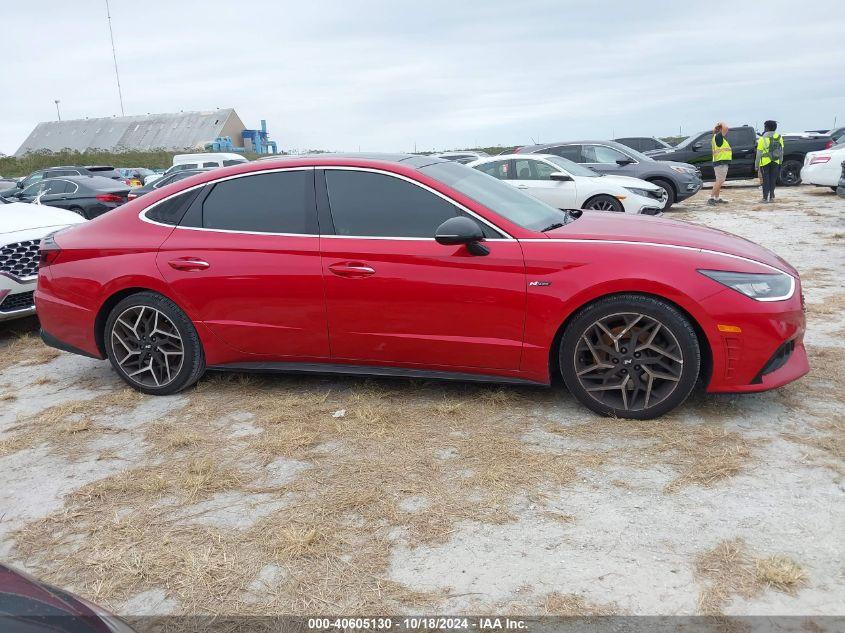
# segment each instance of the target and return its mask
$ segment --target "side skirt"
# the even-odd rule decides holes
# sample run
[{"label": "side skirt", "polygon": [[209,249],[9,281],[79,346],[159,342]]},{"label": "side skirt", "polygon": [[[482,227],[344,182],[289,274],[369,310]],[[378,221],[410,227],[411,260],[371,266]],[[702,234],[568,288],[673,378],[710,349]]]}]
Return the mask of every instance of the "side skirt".
[{"label": "side skirt", "polygon": [[245,363],[232,363],[209,366],[208,371],[240,371],[264,373],[327,374],[416,378],[469,382],[476,382],[539,386],[550,386],[546,383],[520,378],[493,375],[413,369],[379,366],[320,363],[268,362],[247,362]]}]

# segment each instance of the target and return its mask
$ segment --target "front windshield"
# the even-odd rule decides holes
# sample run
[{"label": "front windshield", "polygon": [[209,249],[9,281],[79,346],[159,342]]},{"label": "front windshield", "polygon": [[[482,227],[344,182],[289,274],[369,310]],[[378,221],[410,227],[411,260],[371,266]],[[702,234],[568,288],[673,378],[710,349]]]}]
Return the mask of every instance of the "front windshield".
[{"label": "front windshield", "polygon": [[553,224],[565,222],[565,215],[559,210],[529,196],[493,177],[463,165],[452,162],[441,162],[422,167],[421,171],[465,195],[519,226],[538,231]]},{"label": "front windshield", "polygon": [[602,175],[586,167],[580,165],[568,159],[555,156],[550,156],[545,159],[546,160],[565,170],[569,174],[573,176],[590,177],[597,177]]},{"label": "front windshield", "polygon": [[689,136],[677,145],[676,144],[676,148],[680,148],[687,147],[695,141],[700,137],[702,133],[698,134]]},{"label": "front windshield", "polygon": [[630,148],[626,146],[624,148],[621,146],[615,146],[618,150],[626,154],[640,162],[654,161],[654,159],[634,149]]}]

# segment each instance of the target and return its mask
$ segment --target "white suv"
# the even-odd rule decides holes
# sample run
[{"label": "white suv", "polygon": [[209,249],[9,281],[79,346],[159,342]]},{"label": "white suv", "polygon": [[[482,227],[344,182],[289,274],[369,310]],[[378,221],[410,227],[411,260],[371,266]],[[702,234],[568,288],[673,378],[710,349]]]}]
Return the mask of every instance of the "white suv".
[{"label": "white suv", "polygon": [[47,235],[67,226],[84,222],[84,218],[74,212],[50,206],[17,202],[5,203],[0,198],[0,321],[27,316],[35,313],[34,294],[37,278],[40,242]]}]

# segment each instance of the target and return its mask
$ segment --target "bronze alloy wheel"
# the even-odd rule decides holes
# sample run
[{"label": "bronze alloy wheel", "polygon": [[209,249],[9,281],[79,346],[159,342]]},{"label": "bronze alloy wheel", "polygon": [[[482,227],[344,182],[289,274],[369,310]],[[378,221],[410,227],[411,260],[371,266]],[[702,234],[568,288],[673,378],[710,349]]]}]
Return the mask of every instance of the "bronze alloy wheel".
[{"label": "bronze alloy wheel", "polygon": [[676,337],[667,326],[655,317],[635,312],[626,312],[607,315],[596,320],[583,331],[574,349],[574,364],[578,381],[588,395],[602,405],[624,411],[639,411],[656,406],[671,396],[681,381],[684,365],[684,354]]}]

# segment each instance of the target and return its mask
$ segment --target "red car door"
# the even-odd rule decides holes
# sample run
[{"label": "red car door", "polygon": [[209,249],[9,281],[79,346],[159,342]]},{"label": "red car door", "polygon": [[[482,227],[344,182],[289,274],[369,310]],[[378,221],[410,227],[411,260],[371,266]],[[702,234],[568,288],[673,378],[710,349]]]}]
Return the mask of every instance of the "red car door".
[{"label": "red car door", "polygon": [[208,186],[192,203],[180,225],[162,245],[157,258],[158,267],[192,317],[201,321],[215,334],[233,348],[245,352],[283,360],[326,359],[329,353],[313,184],[314,169],[306,168],[240,175]]},{"label": "red car door", "polygon": [[443,246],[433,240],[436,228],[446,219],[466,213],[437,193],[401,177],[365,170],[329,168],[317,171],[317,189],[325,183],[335,235],[324,235],[321,243],[332,359],[338,362],[438,367],[448,370],[473,369],[518,370],[521,356],[526,297],[526,279],[521,246],[479,221],[489,238],[484,243],[491,251],[485,256],[472,256],[465,246]]}]

